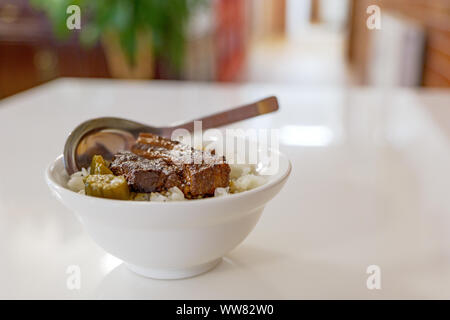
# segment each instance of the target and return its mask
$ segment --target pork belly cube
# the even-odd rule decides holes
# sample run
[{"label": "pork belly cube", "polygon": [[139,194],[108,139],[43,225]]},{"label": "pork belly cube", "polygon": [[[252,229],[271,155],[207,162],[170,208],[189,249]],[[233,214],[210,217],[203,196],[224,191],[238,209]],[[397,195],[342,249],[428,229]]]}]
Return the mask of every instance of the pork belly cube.
[{"label": "pork belly cube", "polygon": [[186,197],[198,197],[206,195],[213,195],[216,188],[229,186],[230,171],[231,170],[224,157],[217,156],[210,153],[197,150],[181,143],[157,136],[153,134],[146,133],[140,135],[136,144],[132,147],[132,151],[139,156],[149,159],[163,159],[177,167],[181,173],[183,186],[182,190]]},{"label": "pork belly cube", "polygon": [[172,165],[169,164],[162,159],[146,159],[132,153],[124,151],[114,155],[110,168],[115,175],[123,175],[127,181],[131,190],[137,192],[158,192],[163,191],[175,186],[181,189],[183,188],[182,182],[178,173],[178,169]]},{"label": "pork belly cube", "polygon": [[204,165],[197,165],[193,164],[184,166],[183,176],[184,178],[184,188],[183,192],[190,195],[192,197],[196,197],[204,195],[213,195],[216,188],[221,188],[228,187],[229,183],[230,168],[228,164]]}]

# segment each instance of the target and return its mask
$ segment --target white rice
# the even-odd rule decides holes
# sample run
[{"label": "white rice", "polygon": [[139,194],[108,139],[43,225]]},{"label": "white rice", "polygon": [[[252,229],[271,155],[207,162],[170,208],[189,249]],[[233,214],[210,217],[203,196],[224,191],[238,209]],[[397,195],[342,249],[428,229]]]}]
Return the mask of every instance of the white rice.
[{"label": "white rice", "polygon": [[[226,188],[216,188],[214,195],[216,197],[226,196],[230,194],[244,192],[260,186],[267,182],[266,177],[258,175],[254,165],[240,165],[230,165],[231,170],[230,175],[230,186]],[[157,202],[180,201],[188,200],[184,196],[183,192],[178,187],[174,187],[163,193],[154,192],[152,193],[136,193],[133,200],[138,201],[152,201]],[[83,178],[89,175],[89,168],[87,169],[83,168],[82,170],[71,175],[67,183],[67,187],[73,191],[84,195],[84,185]]]},{"label": "white rice", "polygon": [[225,187],[227,188],[216,188],[214,193],[214,197],[219,197],[224,196],[229,194],[229,187]]},{"label": "white rice", "polygon": [[71,190],[78,193],[85,194],[85,188],[83,180],[83,178],[88,176],[89,174],[89,167],[88,169],[82,168],[82,170],[74,173],[70,176],[68,181],[67,183],[67,187]]}]

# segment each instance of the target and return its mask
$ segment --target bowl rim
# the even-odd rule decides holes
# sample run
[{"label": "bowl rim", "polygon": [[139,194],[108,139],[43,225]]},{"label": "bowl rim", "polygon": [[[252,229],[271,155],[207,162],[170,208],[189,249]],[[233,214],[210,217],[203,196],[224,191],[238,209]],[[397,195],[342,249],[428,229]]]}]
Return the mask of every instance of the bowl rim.
[{"label": "bowl rim", "polygon": [[59,193],[64,192],[69,192],[74,196],[82,201],[87,201],[95,202],[100,201],[100,203],[121,204],[136,206],[181,206],[195,205],[203,203],[221,202],[241,199],[254,194],[259,193],[265,190],[272,188],[286,180],[292,171],[292,165],[287,156],[277,150],[269,149],[270,151],[278,154],[279,158],[284,160],[287,163],[286,170],[279,175],[279,177],[253,189],[234,194],[230,194],[225,196],[204,198],[202,199],[193,199],[185,201],[135,201],[127,200],[109,199],[96,197],[92,197],[81,194],[71,190],[57,182],[53,177],[52,173],[56,164],[63,161],[63,155],[61,154],[46,167],[45,174],[45,179],[49,187]]}]

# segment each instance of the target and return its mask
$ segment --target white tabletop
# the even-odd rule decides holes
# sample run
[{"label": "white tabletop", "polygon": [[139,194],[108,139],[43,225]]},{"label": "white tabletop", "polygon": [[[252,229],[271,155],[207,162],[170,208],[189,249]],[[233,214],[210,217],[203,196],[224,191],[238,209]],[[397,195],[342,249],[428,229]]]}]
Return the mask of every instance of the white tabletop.
[{"label": "white tabletop", "polygon": [[[77,298],[214,299],[265,298],[269,299],[338,298],[450,298],[450,91],[379,90],[355,88],[313,88],[256,84],[231,85],[164,82],[133,82],[62,79],[0,101],[0,169],[0,298]],[[280,98],[281,112],[238,123],[235,127],[277,128],[281,129],[281,149],[292,160],[292,175],[279,195],[268,204],[259,223],[243,244],[228,254],[221,264],[210,272],[190,279],[165,281],[142,278],[129,272],[119,260],[106,253],[91,240],[73,214],[52,197],[44,180],[44,168],[61,152],[67,135],[77,124],[89,118],[107,115],[125,117],[156,125],[162,125],[215,112],[273,94]],[[366,268],[375,264],[381,269],[381,290],[368,290]],[[72,265],[80,266],[81,286],[79,290],[68,290],[66,269]]]}]

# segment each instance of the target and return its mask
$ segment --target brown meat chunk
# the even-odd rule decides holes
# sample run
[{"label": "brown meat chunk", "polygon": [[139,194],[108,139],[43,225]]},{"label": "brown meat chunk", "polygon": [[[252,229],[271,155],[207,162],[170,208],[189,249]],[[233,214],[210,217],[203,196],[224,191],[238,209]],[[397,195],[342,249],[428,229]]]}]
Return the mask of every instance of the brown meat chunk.
[{"label": "brown meat chunk", "polygon": [[183,176],[185,181],[183,193],[188,193],[195,197],[196,196],[207,194],[208,195],[213,195],[216,188],[223,187],[228,187],[229,183],[230,168],[228,164],[204,165],[198,165],[193,164],[184,166]]},{"label": "brown meat chunk", "polygon": [[110,167],[111,171],[116,175],[123,175],[132,191],[139,192],[158,192],[163,191],[175,186],[180,188],[182,191],[183,187],[182,180],[179,175],[179,169],[173,165],[168,163],[162,159],[146,159],[130,152],[123,151],[125,152],[120,152],[113,157]]},{"label": "brown meat chunk", "polygon": [[177,141],[174,141],[154,134],[148,133],[140,133],[139,137],[138,138],[137,143],[141,143],[145,145],[149,145],[149,146],[162,148],[170,150],[175,146],[181,144]]},{"label": "brown meat chunk", "polygon": [[213,195],[216,188],[221,187],[227,187],[229,184],[230,166],[225,162],[225,157],[221,157],[197,150],[176,141],[172,141],[152,134],[145,133],[140,135],[136,143],[132,148],[132,152],[149,160],[162,159],[167,163],[176,167],[181,174],[183,182],[181,189],[186,197],[197,197],[207,195]]}]

